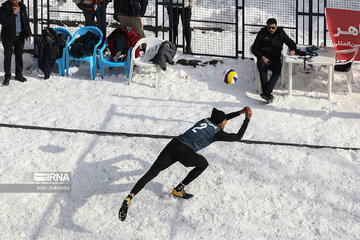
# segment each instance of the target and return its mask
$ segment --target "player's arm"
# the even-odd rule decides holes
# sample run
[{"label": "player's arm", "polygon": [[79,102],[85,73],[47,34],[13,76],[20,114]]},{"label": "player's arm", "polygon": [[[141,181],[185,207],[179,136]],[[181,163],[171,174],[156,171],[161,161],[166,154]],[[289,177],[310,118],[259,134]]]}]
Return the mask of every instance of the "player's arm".
[{"label": "player's arm", "polygon": [[248,107],[244,107],[242,110],[234,112],[227,114],[226,115],[226,120],[229,120],[238,116],[242,114],[245,114],[247,110],[247,108],[250,108]]},{"label": "player's arm", "polygon": [[263,54],[260,49],[261,49],[262,41],[261,39],[264,37],[261,36],[261,32],[260,31],[257,35],[257,36],[252,46],[251,45],[251,50],[254,55],[258,58],[263,56]]},{"label": "player's arm", "polygon": [[241,140],[247,128],[249,122],[252,115],[252,111],[251,111],[250,107],[245,107],[245,108],[238,112],[237,111],[238,115],[245,113],[246,117],[241,127],[238,132],[239,133],[233,134],[235,133],[227,133],[223,131],[221,131],[216,134],[215,135],[213,140],[216,141],[236,141]]}]

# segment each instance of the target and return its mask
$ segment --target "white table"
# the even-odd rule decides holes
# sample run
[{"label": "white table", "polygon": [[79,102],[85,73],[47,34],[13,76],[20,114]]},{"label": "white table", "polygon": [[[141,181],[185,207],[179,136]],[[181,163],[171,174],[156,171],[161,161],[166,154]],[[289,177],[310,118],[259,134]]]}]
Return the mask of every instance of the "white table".
[{"label": "white table", "polygon": [[[336,53],[334,48],[332,47],[325,47],[324,49],[320,49],[315,51],[318,55],[319,56],[314,56],[309,60],[311,61],[306,61],[306,64],[319,65],[323,65],[327,66],[328,72],[328,99],[330,100],[331,97],[332,85],[333,74],[336,57]],[[304,64],[304,59],[302,58],[297,58],[297,59],[287,55],[284,60],[288,67],[289,81],[288,85],[289,89],[289,95],[292,95],[292,72],[293,64]]]}]

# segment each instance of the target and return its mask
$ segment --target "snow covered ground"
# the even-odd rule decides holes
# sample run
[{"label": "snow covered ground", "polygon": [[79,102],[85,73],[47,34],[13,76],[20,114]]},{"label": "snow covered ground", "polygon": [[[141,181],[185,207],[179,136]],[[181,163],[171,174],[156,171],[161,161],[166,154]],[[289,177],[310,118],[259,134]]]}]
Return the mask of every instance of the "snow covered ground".
[{"label": "snow covered ground", "polygon": [[[177,163],[162,173],[133,199],[126,222],[120,222],[117,215],[121,202],[137,181],[148,169],[169,140],[165,139],[134,138],[15,129],[0,127],[0,183],[23,183],[25,172],[72,172],[72,193],[1,193],[0,203],[2,207],[0,235],[4,239],[360,239],[360,151],[333,149],[315,149],[268,145],[251,145],[243,143],[215,143],[200,152],[208,159],[210,165],[202,175],[186,188],[196,196],[188,201],[173,199],[169,194],[172,188],[181,181],[189,170]],[[34,59],[26,54],[24,74],[29,82],[23,83],[12,80],[9,87],[0,86],[0,123],[51,127],[165,135],[178,135],[192,126],[197,120],[210,116],[213,106],[230,113],[249,105],[253,110],[253,116],[243,139],[352,147],[360,148],[360,65],[354,66],[355,81],[352,95],[348,93],[345,79],[335,76],[332,100],[327,100],[327,73],[323,68],[309,75],[298,69],[293,81],[293,96],[288,96],[286,88],[276,87],[274,104],[265,105],[256,93],[251,60],[222,59],[222,64],[193,67],[169,64],[167,71],[162,73],[159,89],[155,89],[155,69],[144,69],[141,74],[135,72],[132,85],[127,85],[123,69],[105,70],[106,79],[101,79],[99,71],[95,80],[91,82],[88,63],[71,67],[69,78],[53,73],[49,80],[43,80],[34,69]],[[238,72],[239,80],[235,85],[226,85],[221,80],[222,71],[231,67]],[[236,132],[241,125],[244,116],[229,121],[225,131]],[[2,67],[3,54],[0,48],[0,76],[4,75]],[[205,62],[212,58],[192,57]],[[175,60],[188,57],[179,53]]]}]

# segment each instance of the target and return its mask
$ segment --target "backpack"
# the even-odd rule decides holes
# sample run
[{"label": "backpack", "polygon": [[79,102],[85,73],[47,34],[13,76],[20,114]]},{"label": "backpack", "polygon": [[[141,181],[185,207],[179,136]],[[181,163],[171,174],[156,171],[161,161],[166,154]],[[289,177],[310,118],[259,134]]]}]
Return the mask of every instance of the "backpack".
[{"label": "backpack", "polygon": [[[130,48],[131,46],[135,46],[135,45],[139,39],[139,36],[137,35],[132,27],[117,27],[107,38],[108,42],[107,43],[108,49],[110,50],[111,56],[112,57],[116,56],[118,53],[123,54],[127,54],[127,52]],[[135,53],[135,57],[139,57],[140,53],[140,48],[138,48]]]}]

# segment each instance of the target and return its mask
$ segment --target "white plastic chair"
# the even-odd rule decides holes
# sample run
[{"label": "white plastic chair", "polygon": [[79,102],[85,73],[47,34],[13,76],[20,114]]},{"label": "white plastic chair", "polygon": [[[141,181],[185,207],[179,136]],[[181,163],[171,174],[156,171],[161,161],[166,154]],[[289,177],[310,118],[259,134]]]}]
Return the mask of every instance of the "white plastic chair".
[{"label": "white plastic chair", "polygon": [[[256,87],[256,91],[258,92],[262,92],[260,79],[260,75],[257,66],[257,57],[254,55],[253,54],[250,46],[250,53],[254,60],[254,72]],[[281,61],[283,65],[281,71],[280,78],[281,76],[281,87],[284,87],[284,57],[282,53],[281,55]],[[268,78],[270,77],[268,71]]]},{"label": "white plastic chair", "polygon": [[[349,92],[350,93],[352,93],[352,83],[354,83],[354,79],[353,72],[351,66],[359,50],[359,46],[349,49],[336,51],[337,54],[345,54],[354,53],[354,54],[351,59],[347,60],[336,60],[335,64],[335,68],[333,72],[333,80],[334,78],[334,73],[345,75],[347,81]],[[345,65],[348,64],[350,65],[350,68],[343,71],[337,70],[336,66]]]},{"label": "white plastic chair", "polygon": [[[160,45],[164,42],[161,39],[152,37],[145,37],[147,38],[142,38],[137,42],[132,50],[131,55],[131,62],[129,76],[129,84],[131,83],[132,79],[134,66],[136,65],[140,67],[155,67],[157,72],[156,77],[156,88],[158,88],[158,84],[160,72],[160,67],[157,65],[151,62],[150,60],[154,58],[160,47]],[[136,58],[135,53],[136,49],[142,45],[142,44],[146,44],[146,46],[145,53]]]}]

